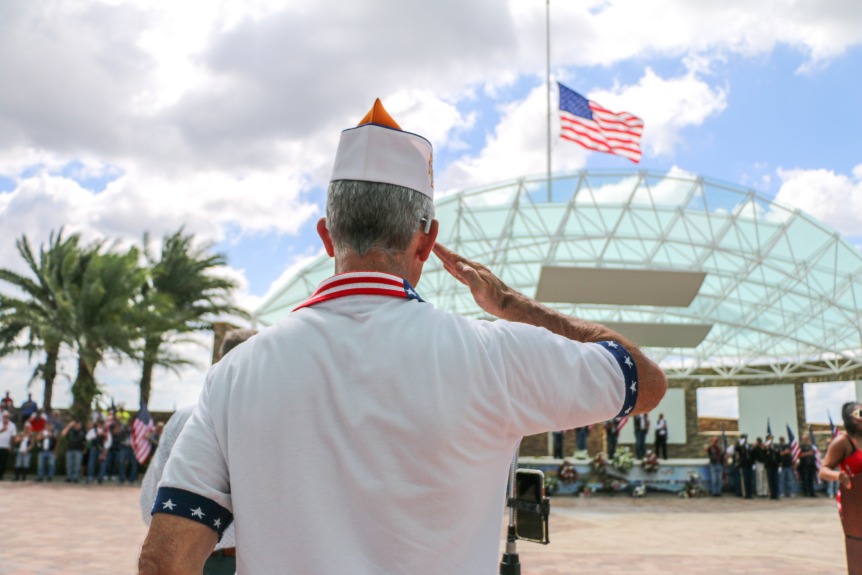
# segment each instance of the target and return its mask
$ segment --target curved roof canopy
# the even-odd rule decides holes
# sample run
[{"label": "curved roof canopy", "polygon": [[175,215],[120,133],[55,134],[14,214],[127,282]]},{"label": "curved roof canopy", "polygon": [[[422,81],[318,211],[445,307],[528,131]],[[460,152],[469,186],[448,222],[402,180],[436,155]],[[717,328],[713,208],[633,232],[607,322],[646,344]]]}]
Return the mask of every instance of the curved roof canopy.
[{"label": "curved roof canopy", "polygon": [[[456,193],[437,200],[436,208],[441,230],[438,240],[466,257],[484,263],[510,285],[565,313],[610,325],[643,347],[674,378],[731,379],[837,375],[862,366],[862,313],[862,253],[829,228],[801,212],[782,207],[748,189],[683,173],[664,174],[642,171],[585,171],[554,176],[549,194],[546,178],[528,177]],[[303,300],[333,271],[333,262],[325,254],[300,271],[255,313],[261,323],[272,324]],[[433,256],[426,266],[417,291],[439,308],[478,318],[487,317],[473,302],[468,290],[449,276]]]}]

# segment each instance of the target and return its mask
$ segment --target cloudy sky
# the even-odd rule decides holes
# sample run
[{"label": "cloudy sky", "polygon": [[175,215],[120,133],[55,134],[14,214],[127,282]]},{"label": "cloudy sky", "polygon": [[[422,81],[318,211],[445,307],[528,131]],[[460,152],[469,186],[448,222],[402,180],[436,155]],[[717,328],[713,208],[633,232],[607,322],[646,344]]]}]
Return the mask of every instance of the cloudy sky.
[{"label": "cloudy sky", "polygon": [[[13,240],[24,234],[37,245],[61,225],[86,237],[139,241],[145,231],[157,238],[182,226],[229,256],[229,273],[242,283],[240,302],[252,310],[291,268],[319,253],[313,222],[318,218],[340,130],[356,124],[378,96],[403,128],[425,135],[434,144],[438,193],[544,171],[546,158],[545,3],[540,0],[342,1],[211,0],[189,1],[6,0],[0,12],[0,266],[23,271]],[[862,3],[845,0],[731,0],[694,2],[675,0],[561,1],[551,2],[551,76],[610,109],[629,111],[645,119],[642,168],[660,171],[675,167],[744,186],[806,211],[862,246]],[[203,379],[203,366],[179,374],[157,373],[150,408],[169,409],[194,402]],[[627,159],[589,152],[559,138],[553,125],[553,170],[633,167]],[[108,363],[96,373],[109,394],[137,408],[137,367]],[[0,362],[0,387],[11,390],[17,404],[26,395],[27,357],[11,357]],[[59,379],[55,396],[59,405],[69,403],[69,379]],[[205,366],[208,349],[189,350]],[[846,384],[827,396],[830,402],[850,389]],[[65,374],[74,378],[72,361],[64,361]]]}]

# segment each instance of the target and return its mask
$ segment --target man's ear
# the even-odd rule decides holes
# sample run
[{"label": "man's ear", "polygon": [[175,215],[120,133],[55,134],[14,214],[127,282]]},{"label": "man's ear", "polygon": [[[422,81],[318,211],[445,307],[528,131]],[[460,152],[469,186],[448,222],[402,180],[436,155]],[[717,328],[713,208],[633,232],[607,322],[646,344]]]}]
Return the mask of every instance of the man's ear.
[{"label": "man's ear", "polygon": [[317,225],[317,231],[324,245],[326,251],[329,257],[334,257],[334,246],[326,224],[326,217],[319,218]]},{"label": "man's ear", "polygon": [[420,261],[424,262],[428,260],[435,244],[439,229],[439,223],[435,218],[431,223],[428,234],[422,234],[422,241],[419,246],[418,254]]}]

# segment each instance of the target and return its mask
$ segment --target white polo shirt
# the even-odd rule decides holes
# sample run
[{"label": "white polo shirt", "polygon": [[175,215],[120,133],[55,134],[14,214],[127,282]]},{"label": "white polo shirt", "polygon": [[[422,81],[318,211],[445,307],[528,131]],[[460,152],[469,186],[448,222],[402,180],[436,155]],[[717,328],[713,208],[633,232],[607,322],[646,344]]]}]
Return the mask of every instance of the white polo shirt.
[{"label": "white polo shirt", "polygon": [[375,273],[403,284],[400,297],[360,294],[377,292],[339,285],[340,293],[355,294],[337,299],[313,298],[315,305],[297,311],[238,348],[210,370],[199,404],[177,441],[162,478],[153,511],[181,515],[222,531],[234,516],[239,574],[388,574],[495,574],[509,465],[519,440],[527,434],[584,426],[630,412],[636,401],[636,368],[627,352],[617,343],[581,344],[532,326],[504,321],[475,321],[442,311],[421,301],[405,280]]}]

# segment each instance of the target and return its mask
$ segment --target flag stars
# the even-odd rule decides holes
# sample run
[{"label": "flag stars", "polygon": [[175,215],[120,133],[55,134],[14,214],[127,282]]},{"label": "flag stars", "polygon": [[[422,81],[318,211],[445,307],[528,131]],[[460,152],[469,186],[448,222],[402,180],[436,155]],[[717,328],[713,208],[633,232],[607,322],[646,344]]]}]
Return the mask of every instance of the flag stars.
[{"label": "flag stars", "polygon": [[632,368],[634,364],[633,363],[630,356],[626,356],[626,358],[624,362],[629,368]]},{"label": "flag stars", "polygon": [[634,394],[637,390],[637,382],[635,381],[633,381],[631,387],[630,385],[630,389]]},{"label": "flag stars", "polygon": [[612,341],[608,341],[610,342],[607,342],[608,347],[616,349],[619,345]]},{"label": "flag stars", "polygon": [[634,406],[630,406],[623,412],[627,415],[629,414],[633,407]]},{"label": "flag stars", "polygon": [[192,510],[191,511],[191,515],[197,517],[201,519],[203,519],[204,515],[205,515],[200,507],[197,508]]},{"label": "flag stars", "polygon": [[218,518],[214,521],[214,527],[218,529],[219,528],[221,527],[221,520],[222,519]]},{"label": "flag stars", "polygon": [[171,499],[169,499],[163,503],[163,509],[173,510],[175,506]]}]

